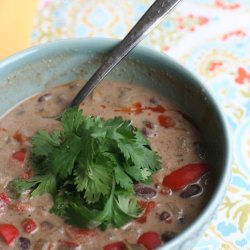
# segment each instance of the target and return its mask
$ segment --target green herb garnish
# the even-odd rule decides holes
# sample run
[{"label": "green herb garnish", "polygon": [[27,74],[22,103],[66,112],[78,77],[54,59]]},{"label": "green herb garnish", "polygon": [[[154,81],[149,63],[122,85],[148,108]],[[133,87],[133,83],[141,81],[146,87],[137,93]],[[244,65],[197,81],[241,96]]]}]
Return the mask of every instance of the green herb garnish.
[{"label": "green herb garnish", "polygon": [[29,189],[31,189],[31,196],[35,196],[50,193],[53,197],[54,201],[54,205],[51,211],[54,213],[65,217],[67,222],[75,226],[82,227],[95,227],[99,226],[103,228],[110,224],[116,227],[120,227],[137,217],[140,212],[134,195],[133,184],[138,182],[147,183],[152,182],[151,177],[154,172],[160,168],[159,157],[156,153],[151,150],[148,140],[143,136],[141,132],[131,125],[130,121],[125,121],[120,116],[113,119],[105,120],[99,117],[85,116],[77,108],[73,108],[66,111],[63,115],[61,119],[63,130],[56,130],[49,134],[47,131],[42,130],[37,132],[33,137],[31,143],[31,154],[30,159],[35,172],[35,176],[28,180],[15,180],[13,184],[19,192]]}]

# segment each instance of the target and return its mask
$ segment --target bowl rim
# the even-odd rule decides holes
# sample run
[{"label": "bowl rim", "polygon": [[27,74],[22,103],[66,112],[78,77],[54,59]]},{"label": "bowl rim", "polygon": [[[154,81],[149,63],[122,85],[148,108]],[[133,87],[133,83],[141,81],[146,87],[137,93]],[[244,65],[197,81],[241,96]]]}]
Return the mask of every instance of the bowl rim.
[{"label": "bowl rim", "polygon": [[[187,68],[180,65],[177,61],[163,53],[142,45],[137,45],[129,55],[137,53],[143,55],[150,56],[158,60],[166,60],[173,67],[179,70],[181,74],[194,80],[199,88],[201,88],[216,111],[217,116],[218,116],[224,132],[224,136],[225,140],[224,145],[226,146],[225,151],[225,163],[223,167],[224,173],[219,180],[217,188],[214,192],[213,196],[207,205],[193,223],[192,223],[175,238],[159,248],[160,250],[175,249],[182,242],[188,242],[191,237],[196,235],[197,229],[203,228],[203,231],[208,226],[218,207],[221,203],[226,192],[226,189],[230,181],[232,164],[232,146],[229,132],[229,128],[221,106],[209,89],[198,76],[190,72]],[[6,68],[10,67],[10,69],[14,68],[18,65],[22,65],[25,61],[29,61],[32,57],[42,53],[48,50],[67,49],[71,46],[78,46],[83,47],[87,45],[91,47],[91,44],[98,44],[104,49],[107,47],[113,48],[120,40],[119,39],[105,38],[67,38],[65,39],[60,39],[36,45],[16,53],[0,61],[0,72]]]}]

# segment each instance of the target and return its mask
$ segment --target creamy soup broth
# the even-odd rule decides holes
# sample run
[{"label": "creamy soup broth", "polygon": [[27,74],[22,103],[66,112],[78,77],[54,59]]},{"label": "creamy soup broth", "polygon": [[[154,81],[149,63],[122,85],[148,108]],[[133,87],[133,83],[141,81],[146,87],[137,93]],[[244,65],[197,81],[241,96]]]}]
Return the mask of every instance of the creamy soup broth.
[{"label": "creamy soup broth", "polygon": [[[123,83],[107,81],[102,84],[82,103],[80,107],[85,115],[101,116],[106,119],[121,116],[132,121],[133,125],[140,129],[150,140],[152,148],[160,155],[162,168],[153,176],[154,184],[150,187],[155,194],[154,198],[138,197],[138,199],[147,202],[152,201],[157,205],[149,212],[145,224],[134,221],[119,229],[108,228],[104,231],[96,229],[93,234],[82,236],[72,233],[71,226],[64,223],[63,219],[49,212],[53,203],[49,194],[30,199],[28,194],[24,193],[19,200],[15,200],[11,191],[8,186],[10,181],[27,173],[29,169],[28,162],[24,163],[12,158],[13,153],[21,149],[29,147],[30,139],[38,129],[54,130],[61,127],[60,122],[50,117],[59,115],[70,103],[72,99],[82,85],[82,81],[76,81],[50,90],[44,93],[34,96],[18,105],[5,115],[0,121],[0,193],[4,193],[10,198],[10,204],[0,203],[0,223],[6,223],[16,225],[21,235],[9,246],[0,238],[0,249],[96,249],[101,249],[109,243],[125,240],[132,244],[136,243],[138,238],[143,232],[152,231],[167,235],[165,241],[179,233],[189,225],[197,216],[206,204],[208,191],[206,176],[196,181],[203,188],[199,194],[189,198],[183,198],[179,195],[182,191],[171,191],[161,185],[164,176],[189,163],[201,163],[205,161],[205,155],[202,146],[202,141],[198,131],[188,116],[184,115],[177,107],[164,97],[150,89],[137,85],[132,85]],[[30,217],[36,222],[37,228],[33,233],[27,233],[23,230],[22,221]],[[65,244],[65,242],[73,242],[77,244]]]}]

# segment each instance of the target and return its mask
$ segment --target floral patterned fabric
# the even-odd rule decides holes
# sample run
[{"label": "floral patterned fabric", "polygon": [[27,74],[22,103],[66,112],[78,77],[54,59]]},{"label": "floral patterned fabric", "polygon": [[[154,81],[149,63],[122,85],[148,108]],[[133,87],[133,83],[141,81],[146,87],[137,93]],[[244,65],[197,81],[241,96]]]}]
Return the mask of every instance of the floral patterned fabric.
[{"label": "floral patterned fabric", "polygon": [[[227,250],[236,249],[250,249],[250,108],[250,0],[184,0],[165,21],[158,26],[143,43],[147,46],[163,51],[178,61],[202,79],[209,88],[224,110],[231,132],[234,149],[233,171],[230,185],[227,190],[227,194],[209,227],[194,249],[223,249]],[[31,40],[32,44],[36,44],[61,38],[78,37],[109,37],[122,38],[153,1],[149,0],[50,0],[40,0]]]}]

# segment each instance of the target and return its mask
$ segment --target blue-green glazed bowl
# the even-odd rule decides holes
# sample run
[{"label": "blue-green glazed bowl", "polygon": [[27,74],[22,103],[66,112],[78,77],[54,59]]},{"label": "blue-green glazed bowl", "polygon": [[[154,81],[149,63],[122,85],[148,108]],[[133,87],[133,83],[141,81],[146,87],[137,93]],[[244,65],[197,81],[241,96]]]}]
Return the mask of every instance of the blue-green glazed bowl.
[{"label": "blue-green glazed bowl", "polygon": [[[199,238],[206,228],[214,215],[218,206],[222,200],[229,182],[231,169],[231,149],[227,127],[221,111],[217,102],[202,83],[202,82],[184,68],[165,55],[154,51],[150,49],[138,46],[126,59],[109,74],[107,78],[126,82],[143,84],[155,89],[174,101],[182,110],[191,116],[201,132],[207,148],[208,154],[208,158],[212,171],[213,186],[211,189],[211,195],[208,203],[203,211],[192,224],[177,237],[165,245],[160,249],[181,249],[186,250],[191,248]],[[118,41],[107,39],[76,39],[62,40],[33,47],[8,58],[0,63],[0,115],[2,115],[21,101],[28,97],[57,85],[79,79],[83,79],[87,80],[104,59],[107,54],[116,45]]]}]

